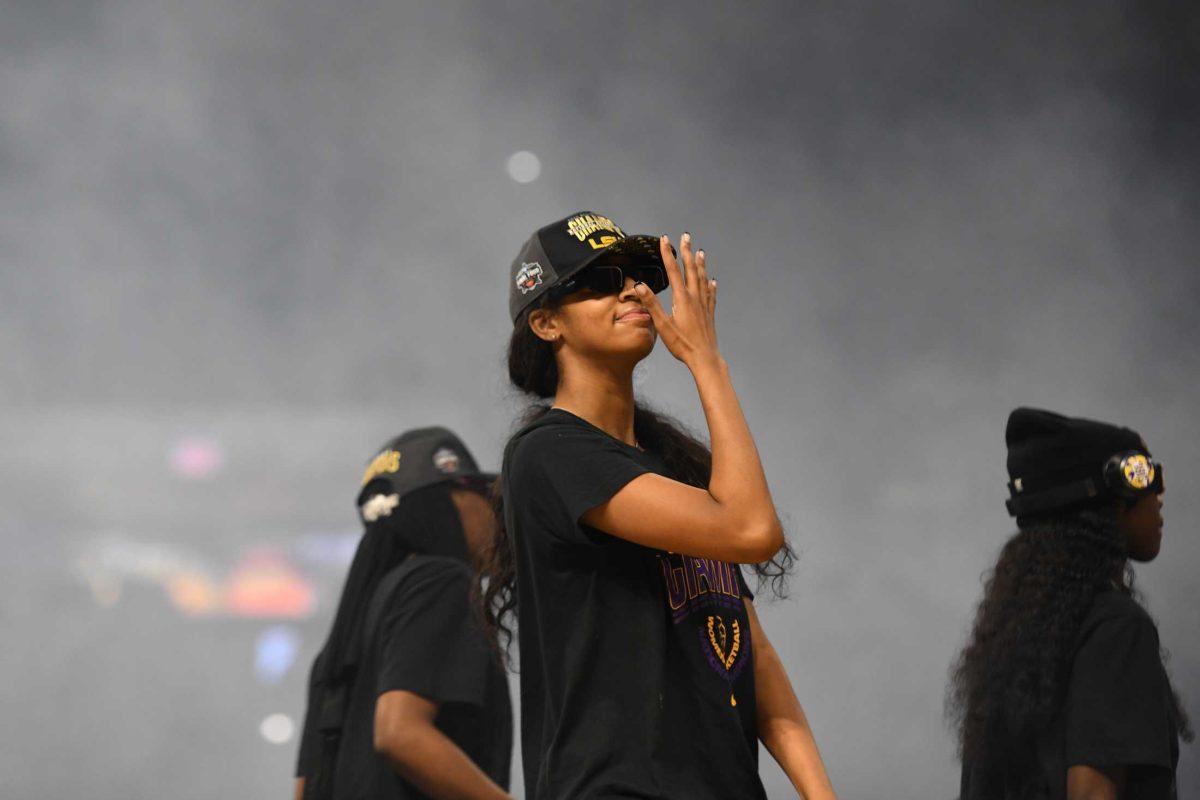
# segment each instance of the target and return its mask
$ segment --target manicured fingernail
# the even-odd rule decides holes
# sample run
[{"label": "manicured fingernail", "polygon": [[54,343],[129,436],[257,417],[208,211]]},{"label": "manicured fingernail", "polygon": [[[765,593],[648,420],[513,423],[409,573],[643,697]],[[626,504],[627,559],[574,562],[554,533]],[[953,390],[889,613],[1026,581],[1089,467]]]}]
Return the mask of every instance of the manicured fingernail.
[{"label": "manicured fingernail", "polygon": [[698,249],[698,256],[700,257],[704,257],[705,253],[704,249],[700,249],[699,251]]},{"label": "manicured fingernail", "polygon": [[682,236],[682,241],[689,243],[690,243],[691,239],[690,233],[689,233],[685,231]]},{"label": "manicured fingernail", "polygon": [[665,242],[669,240],[669,238],[667,234],[662,234],[660,238],[662,240],[661,241]]},{"label": "manicured fingernail", "polygon": [[636,282],[635,285],[635,292],[642,294],[647,289],[646,285],[642,282]]}]

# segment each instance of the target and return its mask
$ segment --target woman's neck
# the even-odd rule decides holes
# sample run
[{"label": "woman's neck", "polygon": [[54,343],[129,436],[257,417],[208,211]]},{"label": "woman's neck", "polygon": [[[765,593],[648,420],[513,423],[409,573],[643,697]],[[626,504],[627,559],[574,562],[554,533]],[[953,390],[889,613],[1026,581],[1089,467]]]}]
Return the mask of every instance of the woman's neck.
[{"label": "woman's neck", "polygon": [[614,371],[595,369],[560,369],[560,378],[553,405],[583,419],[612,436],[630,445],[637,445],[634,430],[634,400],[631,369]]}]

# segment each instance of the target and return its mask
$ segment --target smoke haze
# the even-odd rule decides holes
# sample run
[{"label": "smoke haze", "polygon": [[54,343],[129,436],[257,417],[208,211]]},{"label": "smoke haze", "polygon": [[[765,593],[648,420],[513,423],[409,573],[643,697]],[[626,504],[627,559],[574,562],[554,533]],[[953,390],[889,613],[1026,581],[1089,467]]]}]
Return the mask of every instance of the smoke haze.
[{"label": "smoke haze", "polygon": [[[958,792],[957,760],[941,706],[949,664],[964,640],[981,580],[1006,536],[1003,428],[1008,410],[1024,403],[1136,427],[1171,472],[1162,558],[1138,569],[1140,587],[1172,657],[1168,665],[1193,719],[1200,719],[1200,610],[1194,598],[1200,512],[1200,352],[1196,310],[1200,295],[1200,14],[1176,4],[1095,2],[1022,9],[997,3],[684,4],[287,2],[18,2],[6,4],[0,51],[0,534],[8,555],[0,569],[0,692],[9,724],[0,735],[0,793],[12,797],[272,797],[288,793],[296,742],[267,742],[258,725],[270,713],[302,714],[305,667],[326,631],[356,527],[352,504],[362,464],[375,446],[406,427],[447,424],[493,467],[519,406],[502,370],[508,264],[532,229],[584,207],[612,215],[628,232],[693,232],[722,284],[718,318],[724,349],[800,559],[790,599],[763,607],[764,623],[793,678],[841,797],[951,798]],[[274,684],[253,672],[267,618],[213,612],[205,591],[266,560],[316,593],[316,611],[274,611],[300,637],[299,657]],[[638,373],[640,396],[703,430],[691,378],[661,347]],[[515,183],[504,164],[519,149],[535,152],[543,168],[533,183]],[[1200,789],[1200,755],[1183,746],[1180,794]],[[761,759],[770,797],[788,797],[788,784],[764,750]]]}]

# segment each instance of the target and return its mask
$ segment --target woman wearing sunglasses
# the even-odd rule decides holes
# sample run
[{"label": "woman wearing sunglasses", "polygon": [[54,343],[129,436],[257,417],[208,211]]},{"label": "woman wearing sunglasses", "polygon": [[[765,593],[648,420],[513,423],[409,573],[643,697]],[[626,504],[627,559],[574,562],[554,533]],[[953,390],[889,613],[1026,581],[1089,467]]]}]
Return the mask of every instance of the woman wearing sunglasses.
[{"label": "woman wearing sunglasses", "polygon": [[[518,388],[538,399],[505,450],[501,496],[503,528],[485,575],[484,604],[493,637],[512,636],[511,613],[518,621],[525,786],[528,798],[764,798],[756,761],[760,740],[807,800],[834,796],[809,725],[777,655],[759,624],[740,563],[779,581],[791,560],[757,451],[717,344],[714,317],[717,288],[687,233],[680,241],[678,261],[667,237],[626,236],[608,217],[584,211],[537,230],[512,266],[509,311],[515,325],[508,352],[509,377]],[[713,443],[711,450],[668,419],[634,402],[633,371],[659,338],[693,374]],[[668,314],[654,295],[670,286],[673,306]]]},{"label": "woman wearing sunglasses", "polygon": [[1175,800],[1176,774],[1180,737],[1191,739],[1190,728],[1162,663],[1157,628],[1133,592],[1129,561],[1149,562],[1159,554],[1162,537],[1163,466],[1152,459],[1141,437],[1131,429],[1031,408],[1017,408],[1009,417],[1006,433],[1011,513],[1018,531],[1005,544],[985,588],[971,636],[954,669],[949,708],[957,720],[962,767],[961,800],[1002,800],[1006,798]]}]

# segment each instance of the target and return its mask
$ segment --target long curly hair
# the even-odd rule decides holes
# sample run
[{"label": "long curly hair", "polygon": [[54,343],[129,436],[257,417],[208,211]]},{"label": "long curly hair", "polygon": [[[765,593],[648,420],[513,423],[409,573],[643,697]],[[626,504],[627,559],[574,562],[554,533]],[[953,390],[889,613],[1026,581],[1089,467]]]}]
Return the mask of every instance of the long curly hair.
[{"label": "long curly hair", "polygon": [[[515,634],[514,618],[517,610],[516,569],[512,535],[505,523],[502,486],[497,481],[492,500],[498,523],[498,530],[492,548],[482,561],[476,593],[477,603],[490,639],[498,651],[507,653]],[[639,403],[634,409],[634,433],[640,445],[661,458],[673,479],[701,488],[708,487],[712,469],[712,451],[674,419]],[[508,344],[507,365],[510,383],[535,400],[518,418],[517,429],[538,419],[551,409],[546,400],[556,395],[559,377],[553,346],[536,336],[528,324],[529,309],[519,319]],[[788,575],[795,561],[795,553],[786,542],[771,560],[753,565],[760,589],[768,585],[774,597],[786,597]]]},{"label": "long curly hair", "polygon": [[[1125,544],[1116,524],[1117,507],[1111,506],[1018,520],[1018,530],[1003,547],[997,563],[986,582],[969,641],[952,668],[946,711],[956,727],[962,761],[1018,779],[1037,774],[1035,748],[1039,733],[1049,727],[1063,702],[1078,632],[1098,592],[1114,589],[1133,595],[1133,573],[1127,563]],[[1191,741],[1191,732],[1178,697],[1174,697],[1183,739]]]}]

